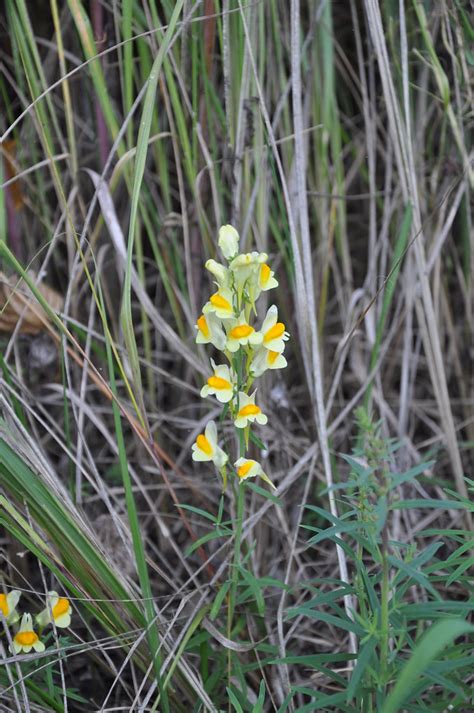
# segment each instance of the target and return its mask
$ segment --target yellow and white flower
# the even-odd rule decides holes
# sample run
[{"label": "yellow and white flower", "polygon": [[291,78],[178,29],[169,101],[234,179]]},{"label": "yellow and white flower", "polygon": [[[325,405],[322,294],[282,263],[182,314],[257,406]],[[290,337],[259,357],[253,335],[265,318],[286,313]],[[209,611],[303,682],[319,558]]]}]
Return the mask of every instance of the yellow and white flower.
[{"label": "yellow and white flower", "polygon": [[267,263],[262,263],[258,272],[258,279],[257,283],[258,287],[261,291],[266,291],[278,287],[278,282],[274,276],[274,272]]},{"label": "yellow and white flower", "polygon": [[17,654],[21,652],[28,653],[33,649],[37,652],[42,652],[45,650],[45,646],[33,629],[32,615],[28,613],[23,614],[19,631],[16,634],[13,639],[11,648],[14,653]]},{"label": "yellow and white flower", "polygon": [[208,302],[204,305],[203,310],[204,315],[214,313],[218,318],[223,320],[235,317],[233,306],[233,295],[231,290],[227,287],[219,287],[218,291],[211,296]]},{"label": "yellow and white flower", "polygon": [[256,331],[253,326],[249,325],[245,317],[244,311],[242,311],[238,319],[234,320],[227,325],[227,337],[226,348],[231,352],[237,352],[240,346],[245,346],[249,344],[253,346],[261,343],[263,338],[261,333]]},{"label": "yellow and white flower", "polygon": [[227,462],[228,457],[224,451],[217,445],[217,429],[214,421],[210,421],[207,425],[204,433],[199,435],[192,447],[192,459],[199,462],[204,461],[212,461],[220,471]]},{"label": "yellow and white flower", "polygon": [[273,351],[261,346],[255,354],[249,367],[249,371],[254,378],[261,376],[267,369],[281,369],[287,367],[287,361],[283,354],[276,351]]},{"label": "yellow and white flower", "polygon": [[254,252],[237,255],[231,262],[229,266],[234,275],[234,281],[237,291],[240,305],[244,288],[247,282],[250,285],[253,278],[257,275],[261,265],[265,263],[268,258],[267,253]]},{"label": "yellow and white flower", "polygon": [[266,253],[260,253],[256,251],[252,251],[251,253],[243,253],[236,256],[230,263],[230,268],[234,273],[240,271],[247,271],[248,275],[252,270],[256,271],[260,265],[266,263],[268,256]]},{"label": "yellow and white flower", "polygon": [[230,261],[238,252],[239,235],[236,229],[231,225],[224,225],[219,229],[218,240],[218,244],[224,256]]},{"label": "yellow and white flower", "polygon": [[222,351],[225,347],[227,338],[226,334],[218,318],[211,312],[206,315],[202,314],[198,319],[196,324],[197,332],[195,342],[203,344],[212,343],[216,348]]},{"label": "yellow and white flower", "polygon": [[66,628],[70,626],[72,609],[69,599],[64,597],[60,597],[56,591],[50,591],[48,594],[48,606],[39,613],[36,617],[36,621],[39,626],[43,628],[54,621],[57,628]]},{"label": "yellow and white flower", "polygon": [[205,264],[205,268],[214,276],[219,287],[223,286],[228,288],[229,284],[229,269],[224,266],[213,259],[209,259]]},{"label": "yellow and white flower", "polygon": [[19,615],[16,610],[17,605],[21,595],[21,592],[18,590],[11,590],[8,594],[0,593],[0,610],[9,625],[19,620]]},{"label": "yellow and white flower", "polygon": [[233,424],[238,428],[245,428],[250,423],[256,422],[262,425],[266,424],[268,420],[266,415],[262,411],[260,407],[255,404],[255,391],[251,396],[241,391],[238,395],[238,410]]},{"label": "yellow and white flower", "polygon": [[213,359],[211,359],[211,363],[213,370],[213,375],[207,379],[207,383],[201,389],[200,395],[204,398],[210,395],[215,395],[218,401],[222,403],[227,403],[232,400],[236,375],[227,365],[216,365]]},{"label": "yellow and white flower", "polygon": [[273,488],[276,488],[263,470],[261,465],[256,461],[252,459],[248,459],[241,457],[234,464],[238,477],[240,481],[259,476]]},{"label": "yellow and white flower", "polygon": [[285,326],[282,322],[278,322],[278,311],[276,306],[272,305],[268,310],[261,328],[263,339],[262,343],[265,348],[271,351],[282,353],[285,345],[284,342],[289,339],[289,335],[285,330]]},{"label": "yellow and white flower", "polygon": [[274,273],[267,263],[262,263],[254,274],[252,274],[248,282],[248,291],[250,300],[253,307],[255,302],[261,293],[261,292],[269,290],[277,287],[279,283],[274,277]]}]

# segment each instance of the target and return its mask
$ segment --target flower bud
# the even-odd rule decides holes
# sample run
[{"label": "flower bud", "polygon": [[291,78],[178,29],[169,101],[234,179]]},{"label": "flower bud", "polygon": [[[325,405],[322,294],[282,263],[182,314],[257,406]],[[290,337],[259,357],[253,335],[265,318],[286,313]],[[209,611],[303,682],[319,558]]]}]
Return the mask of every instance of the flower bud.
[{"label": "flower bud", "polygon": [[215,277],[220,286],[226,283],[228,271],[221,263],[219,263],[212,259],[209,259],[205,264],[205,268]]},{"label": "flower bud", "polygon": [[236,229],[230,225],[224,225],[219,229],[218,244],[224,256],[229,260],[233,258],[238,252],[239,235]]}]

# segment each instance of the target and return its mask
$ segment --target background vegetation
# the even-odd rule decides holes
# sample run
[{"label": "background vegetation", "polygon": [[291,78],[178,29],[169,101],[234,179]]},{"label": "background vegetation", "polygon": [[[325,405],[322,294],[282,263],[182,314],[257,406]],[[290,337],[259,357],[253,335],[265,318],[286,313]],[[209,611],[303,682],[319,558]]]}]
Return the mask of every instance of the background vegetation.
[{"label": "background vegetation", "polygon": [[[0,224],[1,283],[0,506],[3,587],[21,589],[24,608],[33,610],[49,588],[67,593],[75,607],[71,629],[50,636],[45,654],[11,656],[6,632],[2,637],[1,706],[8,711],[415,711],[471,711],[472,642],[471,505],[474,434],[474,253],[470,200],[474,176],[471,153],[473,37],[469,3],[378,0],[301,3],[297,0],[59,1],[4,0],[0,27],[1,159]],[[265,468],[277,486],[276,494],[248,488],[234,628],[226,632],[226,601],[236,509],[231,487],[223,497],[213,469],[191,462],[190,446],[208,419],[219,414],[198,396],[207,368],[206,353],[194,344],[195,322],[212,286],[202,263],[215,255],[217,230],[225,222],[238,227],[243,248],[267,251],[280,283],[274,297],[292,339],[287,351],[288,370],[266,374],[259,392],[270,422],[264,433]]]}]

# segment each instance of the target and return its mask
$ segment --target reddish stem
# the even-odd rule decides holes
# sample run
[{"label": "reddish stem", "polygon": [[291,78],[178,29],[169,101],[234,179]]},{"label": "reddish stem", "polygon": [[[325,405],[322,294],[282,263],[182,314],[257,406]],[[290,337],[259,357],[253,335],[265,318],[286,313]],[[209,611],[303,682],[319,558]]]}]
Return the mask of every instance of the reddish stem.
[{"label": "reddish stem", "polygon": [[[97,101],[95,110],[100,161],[101,167],[105,165],[110,149],[110,143],[108,131],[103,113],[99,101]],[[97,52],[99,53],[105,48],[105,35],[103,25],[103,8],[101,0],[91,0],[91,7],[92,23]],[[103,58],[98,60],[103,64]]]}]

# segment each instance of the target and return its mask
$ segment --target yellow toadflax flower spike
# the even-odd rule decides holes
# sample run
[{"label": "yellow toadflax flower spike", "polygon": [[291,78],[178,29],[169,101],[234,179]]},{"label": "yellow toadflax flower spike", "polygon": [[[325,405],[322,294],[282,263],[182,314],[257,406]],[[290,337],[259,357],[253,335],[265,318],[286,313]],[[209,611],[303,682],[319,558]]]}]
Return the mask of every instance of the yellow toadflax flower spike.
[{"label": "yellow toadflax flower spike", "polygon": [[[219,230],[218,244],[221,252],[227,262],[222,263],[210,258],[204,265],[213,277],[217,288],[204,306],[196,324],[197,330],[196,343],[211,343],[224,354],[230,364],[217,364],[211,359],[213,373],[209,376],[200,393],[202,397],[215,396],[220,403],[229,405],[222,414],[229,412],[236,428],[241,430],[239,438],[242,453],[247,452],[252,424],[257,423],[263,425],[269,421],[260,406],[255,403],[255,392],[249,395],[254,379],[269,369],[282,369],[288,365],[283,352],[289,336],[283,323],[278,321],[278,311],[276,306],[270,307],[259,331],[254,327],[252,314],[257,312],[255,304],[260,294],[279,286],[266,253],[254,251],[239,254],[239,234],[232,225],[223,225]],[[200,433],[192,446],[192,457],[194,461],[212,461],[221,473],[225,489],[228,455],[219,447],[216,424],[212,421],[207,424],[204,433]],[[273,486],[257,461],[242,458],[236,463],[238,479],[243,480],[258,475]]]},{"label": "yellow toadflax flower spike", "polygon": [[22,619],[20,628],[16,635],[14,636],[11,647],[12,651],[16,654],[21,652],[28,653],[33,649],[37,652],[42,652],[46,649],[44,643],[40,641],[39,637],[33,629],[32,616],[28,613],[24,613]]}]

